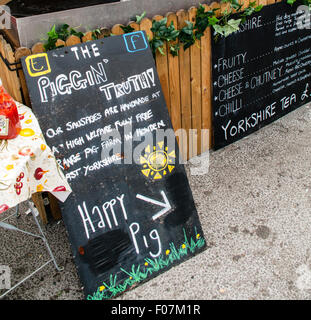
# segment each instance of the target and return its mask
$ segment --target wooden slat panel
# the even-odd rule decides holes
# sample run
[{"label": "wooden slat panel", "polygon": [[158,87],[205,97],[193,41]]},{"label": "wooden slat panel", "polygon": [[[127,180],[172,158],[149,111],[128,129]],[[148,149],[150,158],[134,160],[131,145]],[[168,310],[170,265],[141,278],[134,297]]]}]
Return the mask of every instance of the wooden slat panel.
[{"label": "wooden slat panel", "polygon": [[[170,90],[169,85],[168,64],[167,43],[165,43],[163,48],[164,54],[164,55],[157,51],[156,54],[156,64],[159,77],[161,84],[164,97],[165,98],[168,110],[170,113]],[[156,15],[153,19],[157,21],[163,20],[163,16]]]},{"label": "wooden slat panel", "polygon": [[124,34],[124,32],[121,27],[122,26],[124,25],[121,24],[117,24],[112,27],[111,31],[113,35],[120,35]]},{"label": "wooden slat panel", "polygon": [[[191,87],[192,109],[192,129],[195,129],[191,138],[192,143],[189,149],[189,154],[190,158],[197,155],[199,150],[201,150],[201,136],[202,114],[202,106],[201,77],[201,56],[200,41],[197,39],[195,45],[191,46],[190,49],[191,76]],[[196,15],[197,9],[193,7],[189,9],[189,20],[194,23]]]},{"label": "wooden slat panel", "polygon": [[55,44],[56,47],[65,47],[66,45],[65,41],[64,41],[60,39],[58,39]]},{"label": "wooden slat panel", "polygon": [[98,39],[102,39],[106,37],[110,36],[111,32],[111,30],[107,28],[101,28],[100,30],[100,34],[98,35]]},{"label": "wooden slat panel", "polygon": [[247,0],[243,1],[243,7],[242,8],[244,9],[248,7],[249,5],[250,0]]},{"label": "wooden slat panel", "polygon": [[[168,52],[168,66],[170,93],[170,114],[173,127],[175,131],[181,128],[181,118],[180,95],[180,86],[179,63],[179,58],[174,56]],[[167,15],[167,25],[174,24],[175,28],[177,28],[177,17],[175,13],[171,13]],[[175,41],[171,43],[174,45],[179,42]],[[178,138],[177,136],[177,140],[179,140]]]},{"label": "wooden slat panel", "polygon": [[[11,86],[12,97],[17,101],[21,103],[22,103],[21,86],[21,84],[16,71],[10,71],[10,76],[12,87]],[[7,61],[8,59],[9,63],[14,63],[16,62],[13,51],[10,45],[8,44],[7,44],[5,49],[6,53]]]},{"label": "wooden slat panel", "polygon": [[39,42],[35,44],[34,44],[32,48],[31,47],[32,54],[36,54],[45,52],[45,49],[43,43]]},{"label": "wooden slat panel", "polygon": [[[15,99],[15,89],[14,91],[15,84],[12,75],[13,73],[6,67],[5,66],[6,70],[6,77],[7,85],[6,89],[11,96]],[[2,44],[3,46],[2,50],[4,58],[8,60],[8,45],[4,39]]]},{"label": "wooden slat panel", "polygon": [[[190,61],[190,49],[184,50],[182,44],[179,55],[180,80],[181,96],[181,126],[185,131],[185,136],[180,138],[180,151],[182,155],[184,160],[189,159],[189,132],[191,128],[192,124],[191,119],[191,85],[190,80],[191,76]],[[181,29],[186,26],[186,22],[189,18],[188,12],[184,10],[177,11],[178,28]]]},{"label": "wooden slat panel", "polygon": [[[18,79],[16,71],[10,71],[7,65],[1,60],[1,69],[0,73],[3,85],[10,95],[17,101],[21,102],[22,98],[21,99],[20,83],[19,79]],[[14,63],[15,63],[15,59],[13,51],[10,45],[5,40],[1,35],[0,40],[0,51],[3,57],[9,64]],[[13,69],[15,69],[15,66],[12,66]]]},{"label": "wooden slat panel", "polygon": [[44,200],[43,202],[42,194],[40,193],[36,193],[32,195],[32,199],[36,207],[39,212],[40,217],[44,225],[45,223],[45,226],[48,222],[48,219],[46,213],[44,205]]},{"label": "wooden slat panel", "polygon": [[[206,129],[209,130],[209,135],[207,138],[206,136],[202,137],[202,147],[199,153],[203,152],[207,152],[212,146],[212,63],[211,32],[211,28],[207,28],[204,35],[201,39],[201,64],[202,98],[202,129]],[[210,10],[210,6],[204,5],[206,11]]]},{"label": "wooden slat panel", "polygon": [[86,32],[84,36],[82,38],[82,42],[84,43],[88,41],[92,41],[93,39],[93,34],[90,30],[89,32]]},{"label": "wooden slat panel", "polygon": [[152,21],[150,19],[146,18],[142,19],[142,20],[140,24],[140,30],[145,31],[149,40],[152,40],[153,38],[153,34],[151,30],[152,26]]},{"label": "wooden slat panel", "polygon": [[[21,87],[26,105],[30,107],[31,105],[31,103],[28,90],[26,83],[25,76],[23,72],[23,70],[19,70],[18,73],[21,84]],[[21,57],[27,56],[31,54],[31,53],[30,49],[23,47],[19,47],[15,52],[15,58],[16,62],[20,62]],[[20,63],[18,66],[21,67]]]},{"label": "wooden slat panel", "polygon": [[[210,8],[213,9],[220,9],[220,4],[217,2],[213,2],[210,4]],[[216,16],[220,16],[221,14],[221,10],[217,10],[216,12]]]},{"label": "wooden slat panel", "polygon": [[257,5],[263,5],[263,6],[267,5],[267,0],[258,0],[256,1]]},{"label": "wooden slat panel", "polygon": [[[219,11],[222,15],[226,10],[230,10],[230,3],[228,2],[226,3],[220,3],[220,9]],[[235,12],[237,11],[233,9],[234,14]]]},{"label": "wooden slat panel", "polygon": [[[2,81],[3,86],[8,90],[9,85],[8,72],[6,64],[0,58],[0,74]],[[4,48],[6,44],[6,43],[2,35],[0,35],[0,53],[1,53],[4,58],[5,56]]]},{"label": "wooden slat panel", "polygon": [[49,200],[50,204],[51,213],[54,219],[54,220],[58,220],[62,219],[62,216],[58,201],[51,193],[48,193]]},{"label": "wooden slat panel", "polygon": [[138,23],[134,22],[129,22],[129,26],[131,26],[134,30],[135,31],[139,31],[140,29],[140,25]]},{"label": "wooden slat panel", "polygon": [[81,42],[80,38],[74,35],[72,35],[68,37],[66,41],[66,46],[71,46],[81,43]]}]

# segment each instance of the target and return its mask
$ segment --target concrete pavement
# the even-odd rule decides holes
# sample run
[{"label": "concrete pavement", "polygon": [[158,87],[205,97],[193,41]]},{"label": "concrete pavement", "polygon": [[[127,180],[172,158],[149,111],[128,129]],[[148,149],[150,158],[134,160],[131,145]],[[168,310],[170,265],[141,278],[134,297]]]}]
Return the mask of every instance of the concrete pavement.
[{"label": "concrete pavement", "polygon": [[[122,295],[119,299],[249,299],[311,299],[311,105],[306,105],[246,138],[219,151],[210,153],[210,166],[208,174],[201,176],[188,176],[209,249],[195,257],[133,290]],[[48,226],[46,234],[59,264],[65,268],[61,273],[56,272],[51,264],[10,294],[6,299],[84,299],[70,250],[65,228],[62,221]],[[12,232],[0,230],[0,265],[9,265],[12,269],[12,279],[14,283],[46,261],[48,257],[40,241]],[[23,215],[17,222],[18,227],[36,231],[31,216]],[[10,223],[16,223],[15,218],[11,218]],[[188,174],[191,166],[187,165]]]}]

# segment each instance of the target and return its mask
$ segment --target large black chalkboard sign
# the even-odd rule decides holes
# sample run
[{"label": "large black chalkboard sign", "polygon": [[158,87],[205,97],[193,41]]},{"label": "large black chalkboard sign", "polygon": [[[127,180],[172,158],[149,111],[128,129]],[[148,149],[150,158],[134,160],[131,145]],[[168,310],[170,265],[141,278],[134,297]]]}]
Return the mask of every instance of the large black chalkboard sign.
[{"label": "large black chalkboard sign", "polygon": [[225,38],[213,42],[212,46],[213,64],[213,117],[215,150],[223,147],[244,137],[310,101],[311,88],[310,84],[311,68],[311,34],[310,29],[297,29],[297,21],[301,22],[302,10],[297,11],[297,5],[291,6],[283,2],[263,7],[261,11],[253,15],[244,23],[239,31]]},{"label": "large black chalkboard sign", "polygon": [[120,36],[116,36],[28,57],[22,61],[34,111],[39,121],[47,142],[52,148],[74,192],[63,205],[63,216],[78,269],[87,299],[109,299],[185,260],[204,249],[206,245],[184,168],[179,162],[179,152],[174,135],[167,135],[172,127],[145,32],[137,32]]}]

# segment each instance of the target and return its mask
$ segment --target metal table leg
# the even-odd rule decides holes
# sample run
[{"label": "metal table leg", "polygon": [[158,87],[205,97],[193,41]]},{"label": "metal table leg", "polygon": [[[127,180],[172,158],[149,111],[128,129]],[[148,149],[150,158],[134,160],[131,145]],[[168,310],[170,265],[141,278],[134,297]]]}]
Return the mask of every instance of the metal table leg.
[{"label": "metal table leg", "polygon": [[17,219],[20,215],[19,210],[19,204],[16,208],[16,213],[8,217],[0,222],[0,227],[1,227],[8,230],[17,231],[22,233],[36,238],[40,238],[44,243],[51,259],[37,269],[32,273],[19,282],[0,296],[0,299],[4,298],[6,295],[23,283],[50,263],[53,262],[54,265],[57,271],[61,271],[64,269],[61,267],[59,267],[47,240],[44,234],[36,215],[36,210],[32,202],[28,200],[28,204],[31,211],[33,217],[38,228],[40,234],[34,234],[24,230],[22,230],[10,224],[9,224],[2,222],[10,218],[11,216],[16,215]]}]

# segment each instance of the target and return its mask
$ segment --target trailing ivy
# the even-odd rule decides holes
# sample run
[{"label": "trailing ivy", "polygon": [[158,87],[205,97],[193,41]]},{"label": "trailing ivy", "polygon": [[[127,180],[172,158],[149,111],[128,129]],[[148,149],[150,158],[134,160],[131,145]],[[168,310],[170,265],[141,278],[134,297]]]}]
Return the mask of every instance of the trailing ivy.
[{"label": "trailing ivy", "polygon": [[56,47],[56,43],[58,39],[65,41],[69,36],[74,35],[80,38],[81,38],[85,35],[81,32],[77,32],[74,28],[69,28],[69,24],[62,24],[57,30],[55,24],[47,34],[48,36],[47,42],[43,45],[46,51],[55,49]]},{"label": "trailing ivy", "polygon": [[167,26],[167,18],[163,18],[163,19],[159,21],[153,20],[152,22],[152,26],[151,30],[153,33],[153,39],[148,42],[150,42],[150,46],[154,54],[155,54],[157,50],[162,54],[164,54],[164,50],[163,47],[165,42],[167,42],[169,47],[169,52],[174,56],[178,55],[179,48],[179,44],[172,44],[172,42],[176,41],[180,35],[180,31],[175,29],[173,22]]},{"label": "trailing ivy", "polygon": [[[221,0],[221,3],[227,3],[228,7],[221,15],[217,15],[219,8],[206,11],[204,6],[200,4],[197,10],[195,23],[186,20],[186,24],[181,30],[177,30],[172,22],[167,26],[167,17],[159,21],[153,20],[152,25],[153,38],[149,40],[152,51],[154,55],[158,52],[165,54],[164,46],[167,42],[169,53],[174,56],[178,55],[181,46],[186,50],[196,43],[196,40],[200,40],[208,27],[212,27],[214,36],[216,40],[220,37],[226,37],[234,32],[239,30],[240,24],[244,22],[252,14],[261,10],[263,5],[256,5],[256,1],[252,2],[243,10],[243,3],[238,0]],[[57,40],[60,39],[64,41],[71,35],[75,35],[82,38],[84,34],[75,30],[65,23],[58,30],[54,25],[48,34],[48,38],[44,48],[47,50],[55,49]],[[124,33],[129,33],[135,30],[130,26],[120,26]],[[142,21],[146,14],[145,12],[141,15],[137,15],[135,19],[138,24]],[[92,33],[93,39],[96,39],[100,33],[100,29],[95,29]],[[311,1],[311,0],[301,0],[304,1]],[[286,0],[289,2],[294,0]]]}]

